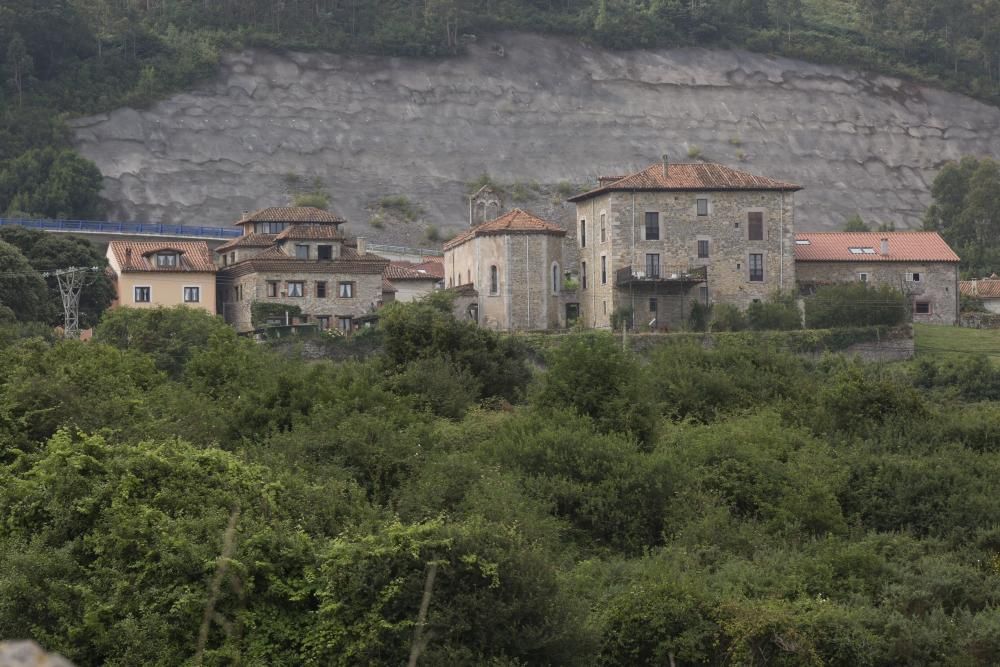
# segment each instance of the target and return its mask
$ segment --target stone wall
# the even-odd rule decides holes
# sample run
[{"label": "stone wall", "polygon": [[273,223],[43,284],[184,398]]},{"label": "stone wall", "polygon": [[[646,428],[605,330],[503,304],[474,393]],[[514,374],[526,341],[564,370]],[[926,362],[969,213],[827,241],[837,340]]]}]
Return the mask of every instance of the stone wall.
[{"label": "stone wall", "polygon": [[[931,313],[918,315],[914,306],[913,321],[936,324],[955,325],[958,317],[958,265],[954,263],[918,263],[875,261],[843,262],[800,262],[796,262],[796,273],[798,281],[806,283],[853,282],[860,280],[860,274],[864,273],[868,283],[875,286],[888,285],[906,293],[913,304],[929,303]],[[907,274],[920,274],[920,281],[907,280]]]},{"label": "stone wall", "polygon": [[[239,212],[287,202],[286,174],[320,178],[354,231],[383,243],[419,245],[425,225],[401,224],[366,230],[370,204],[385,195],[403,195],[426,209],[426,221],[455,230],[468,227],[467,183],[486,171],[498,183],[589,184],[602,174],[623,174],[647,166],[665,152],[677,157],[698,151],[703,158],[802,184],[797,224],[800,230],[835,230],[855,211],[871,223],[892,222],[900,229],[917,227],[930,198],[929,185],[943,161],[971,154],[1000,156],[1000,109],[963,96],[841,67],[823,66],[736,50],[691,49],[607,51],[573,39],[504,33],[471,45],[466,56],[448,59],[375,57],[251,50],[225,54],[217,77],[144,110],[126,108],[72,121],[75,145],[100,168],[112,218],[196,225],[228,225]],[[539,201],[525,205],[547,215]],[[503,58],[489,47],[503,45]]]},{"label": "stone wall", "polygon": [[[254,301],[295,306],[314,323],[319,316],[330,316],[330,327],[338,327],[338,318],[345,317],[355,318],[370,312],[382,299],[382,279],[380,274],[325,274],[314,272],[296,272],[288,271],[277,273],[260,272],[238,277],[220,285],[222,297],[222,313],[226,321],[241,332],[253,329],[251,308]],[[283,291],[287,292],[287,283],[291,281],[301,281],[305,283],[303,297],[280,296]],[[350,298],[339,298],[337,286],[339,282],[354,282],[354,296]],[[267,297],[267,284],[271,280],[279,283],[279,297]],[[316,297],[316,281],[326,281],[326,297]],[[242,287],[242,299],[237,301],[235,287]],[[223,272],[223,280],[227,279]]]}]

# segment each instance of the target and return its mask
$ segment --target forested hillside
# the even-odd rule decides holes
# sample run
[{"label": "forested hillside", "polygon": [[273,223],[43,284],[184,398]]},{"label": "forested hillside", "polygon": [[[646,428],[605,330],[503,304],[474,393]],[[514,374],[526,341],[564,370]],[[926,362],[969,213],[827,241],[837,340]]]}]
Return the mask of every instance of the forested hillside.
[{"label": "forested hillside", "polygon": [[213,72],[221,50],[249,45],[418,56],[448,56],[462,51],[464,36],[502,28],[575,35],[599,44],[624,49],[682,45],[735,46],[826,63],[842,63],[927,81],[994,101],[1000,75],[1000,11],[997,0],[890,2],[867,0],[570,0],[541,2],[525,0],[287,0],[5,0],[0,6],[0,63],[4,72],[0,152],[0,212],[46,215],[98,215],[97,173],[70,151],[62,117],[131,105],[143,105]]},{"label": "forested hillside", "polygon": [[871,366],[833,356],[814,363],[771,349],[763,339],[733,333],[710,351],[691,343],[665,343],[640,362],[607,333],[566,335],[534,369],[520,340],[453,320],[439,296],[429,303],[390,306],[380,328],[341,346],[382,352],[363,361],[309,363],[250,342],[202,311],[117,309],[106,314],[91,343],[47,340],[45,328],[5,324],[0,335],[0,638],[31,637],[80,665],[401,665],[416,649],[419,665],[994,665],[1000,663],[1000,503],[994,486],[1000,471],[1000,372],[983,358],[961,355],[954,361]]}]

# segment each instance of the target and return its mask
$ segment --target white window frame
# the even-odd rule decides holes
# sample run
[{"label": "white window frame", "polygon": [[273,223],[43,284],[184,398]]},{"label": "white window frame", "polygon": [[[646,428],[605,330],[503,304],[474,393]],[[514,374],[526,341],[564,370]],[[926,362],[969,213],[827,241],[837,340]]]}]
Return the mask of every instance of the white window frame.
[{"label": "white window frame", "polygon": [[[201,303],[200,298],[200,285],[186,285],[182,287],[182,298],[184,303]],[[196,299],[190,300],[187,298],[188,294],[188,290],[195,290]]]},{"label": "white window frame", "polygon": [[906,282],[922,282],[921,272],[907,272],[905,275]]},{"label": "white window frame", "polygon": [[870,276],[868,272],[860,272],[857,274],[859,282],[865,283],[869,283],[869,278]]},{"label": "white window frame", "polygon": [[176,268],[180,262],[179,253],[171,251],[160,251],[155,254],[155,264],[157,268]]},{"label": "white window frame", "polygon": [[[152,290],[150,285],[133,285],[133,303],[152,303]],[[147,294],[148,298],[145,300],[137,300],[137,290],[142,289],[147,290]]]}]

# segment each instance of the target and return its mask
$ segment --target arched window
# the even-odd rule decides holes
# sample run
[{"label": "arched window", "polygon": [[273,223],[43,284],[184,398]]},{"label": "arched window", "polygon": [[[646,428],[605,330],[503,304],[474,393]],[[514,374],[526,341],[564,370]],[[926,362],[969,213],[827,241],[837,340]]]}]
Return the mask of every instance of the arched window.
[{"label": "arched window", "polygon": [[499,291],[498,278],[498,270],[496,265],[491,265],[490,270],[490,294],[496,295]]},{"label": "arched window", "polygon": [[551,268],[552,290],[553,294],[558,294],[560,291],[560,274],[559,267],[558,263],[553,263]]}]

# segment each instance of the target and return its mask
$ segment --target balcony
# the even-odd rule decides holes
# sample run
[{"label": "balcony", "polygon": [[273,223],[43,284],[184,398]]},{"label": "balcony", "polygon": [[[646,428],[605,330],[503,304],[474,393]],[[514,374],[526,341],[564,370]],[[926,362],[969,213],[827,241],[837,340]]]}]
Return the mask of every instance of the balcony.
[{"label": "balcony", "polygon": [[689,285],[707,282],[707,266],[694,267],[684,271],[671,271],[658,266],[652,266],[634,269],[630,265],[616,271],[616,286],[620,287],[650,285],[664,285],[668,284]]}]

